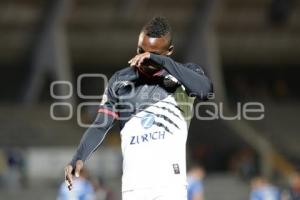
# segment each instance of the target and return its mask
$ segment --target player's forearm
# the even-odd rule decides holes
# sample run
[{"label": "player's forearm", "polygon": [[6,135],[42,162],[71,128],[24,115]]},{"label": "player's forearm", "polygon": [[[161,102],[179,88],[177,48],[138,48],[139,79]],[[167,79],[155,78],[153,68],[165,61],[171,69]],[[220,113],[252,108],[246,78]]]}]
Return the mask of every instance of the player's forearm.
[{"label": "player's forearm", "polygon": [[203,73],[202,69],[199,68],[199,72],[196,72],[175,61],[168,57],[154,54],[151,54],[150,59],[160,65],[164,68],[182,84],[187,89],[188,93],[198,97],[198,98],[202,99],[206,99],[209,93],[212,92],[212,84],[208,77]]},{"label": "player's forearm", "polygon": [[99,113],[96,118],[96,119],[90,128],[87,129],[84,134],[77,149],[76,153],[73,157],[72,161],[69,163],[74,167],[77,160],[79,160],[86,161],[91,154],[95,151],[105,138],[106,134],[112,126],[114,118],[103,113]]}]

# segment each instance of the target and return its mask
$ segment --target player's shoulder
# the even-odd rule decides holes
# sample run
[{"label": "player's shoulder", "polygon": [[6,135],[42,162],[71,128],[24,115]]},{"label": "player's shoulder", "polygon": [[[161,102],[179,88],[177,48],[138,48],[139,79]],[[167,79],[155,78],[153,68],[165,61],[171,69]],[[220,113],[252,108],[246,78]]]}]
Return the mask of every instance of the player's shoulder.
[{"label": "player's shoulder", "polygon": [[136,70],[132,67],[126,67],[122,69],[117,71],[112,75],[111,79],[113,79],[115,81],[126,81],[124,80],[130,81],[134,80],[137,76]]},{"label": "player's shoulder", "polygon": [[108,83],[108,87],[113,87],[116,89],[127,85],[131,82],[133,82],[138,79],[138,74],[134,68],[132,67],[127,67],[125,68],[124,68],[115,72],[110,79]]}]

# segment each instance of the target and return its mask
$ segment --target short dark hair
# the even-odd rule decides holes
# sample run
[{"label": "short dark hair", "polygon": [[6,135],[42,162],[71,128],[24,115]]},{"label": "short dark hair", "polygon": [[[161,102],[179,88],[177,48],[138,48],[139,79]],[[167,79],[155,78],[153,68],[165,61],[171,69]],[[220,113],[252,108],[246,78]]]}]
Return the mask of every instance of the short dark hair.
[{"label": "short dark hair", "polygon": [[153,18],[149,21],[149,22],[145,24],[142,30],[148,37],[159,38],[168,35],[170,39],[170,45],[172,42],[172,30],[169,22],[168,19],[162,16],[157,16]]}]

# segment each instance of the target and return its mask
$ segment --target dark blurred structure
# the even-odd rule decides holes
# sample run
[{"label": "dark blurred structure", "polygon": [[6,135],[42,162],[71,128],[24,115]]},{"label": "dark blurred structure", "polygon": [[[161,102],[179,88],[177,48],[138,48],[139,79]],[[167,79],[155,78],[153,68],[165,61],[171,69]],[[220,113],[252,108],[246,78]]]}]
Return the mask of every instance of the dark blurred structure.
[{"label": "dark blurred structure", "polygon": [[[188,141],[188,149],[192,160],[201,161],[209,173],[218,172],[227,173],[233,164],[240,166],[238,170],[246,170],[246,180],[255,173],[261,173],[284,185],[288,176],[300,168],[299,126],[300,98],[299,78],[300,70],[300,0],[181,0],[177,1],[165,0],[114,0],[108,1],[86,0],[56,0],[52,1],[42,0],[1,0],[0,5],[0,91],[0,147],[11,146],[23,147],[25,149],[51,147],[73,148],[78,142],[84,129],[79,127],[76,121],[77,105],[82,102],[99,102],[101,99],[83,99],[78,97],[76,80],[82,73],[101,73],[111,76],[113,72],[127,66],[127,61],[135,54],[138,34],[143,24],[154,15],[161,14],[169,18],[175,32],[175,59],[181,61],[196,62],[202,65],[213,80],[216,92],[215,102],[223,104],[224,116],[234,116],[238,112],[237,103],[260,102],[264,105],[264,118],[258,121],[236,120],[223,120],[201,121],[193,118]],[[50,95],[50,83],[57,80],[70,81],[73,85],[73,92],[70,98],[63,100],[53,99]],[[49,115],[49,109],[52,102],[62,102],[72,105],[72,119],[65,121],[53,121]],[[82,82],[81,90],[87,95],[100,95],[103,91],[103,82],[93,79]],[[233,180],[225,175],[218,179],[213,177],[207,186],[225,188],[219,192],[220,196],[230,189],[229,184],[219,185],[225,182],[241,188],[240,180]],[[119,142],[119,134],[110,134],[104,146],[117,146]],[[251,158],[241,159],[240,153],[244,148],[253,150]],[[85,111],[79,115],[86,119],[92,119],[93,112]],[[68,89],[59,86],[57,93],[61,95],[68,93]],[[196,111],[203,114],[212,109],[208,106]],[[3,166],[0,155],[0,180]],[[233,161],[233,155],[239,155],[237,160]],[[68,111],[61,109],[63,113]]]}]

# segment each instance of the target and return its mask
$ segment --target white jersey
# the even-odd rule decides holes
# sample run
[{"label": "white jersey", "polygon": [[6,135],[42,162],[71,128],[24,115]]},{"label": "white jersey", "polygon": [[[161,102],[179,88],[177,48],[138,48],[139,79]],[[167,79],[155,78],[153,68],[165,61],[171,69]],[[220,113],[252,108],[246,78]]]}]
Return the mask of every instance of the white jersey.
[{"label": "white jersey", "polygon": [[188,126],[189,120],[185,119],[180,108],[182,106],[177,104],[176,97],[170,94],[167,98],[148,107],[134,116],[126,123],[121,132],[122,149],[123,157],[123,166],[122,191],[128,191],[128,190],[154,187],[158,187],[186,185],[186,143],[188,131]]}]

